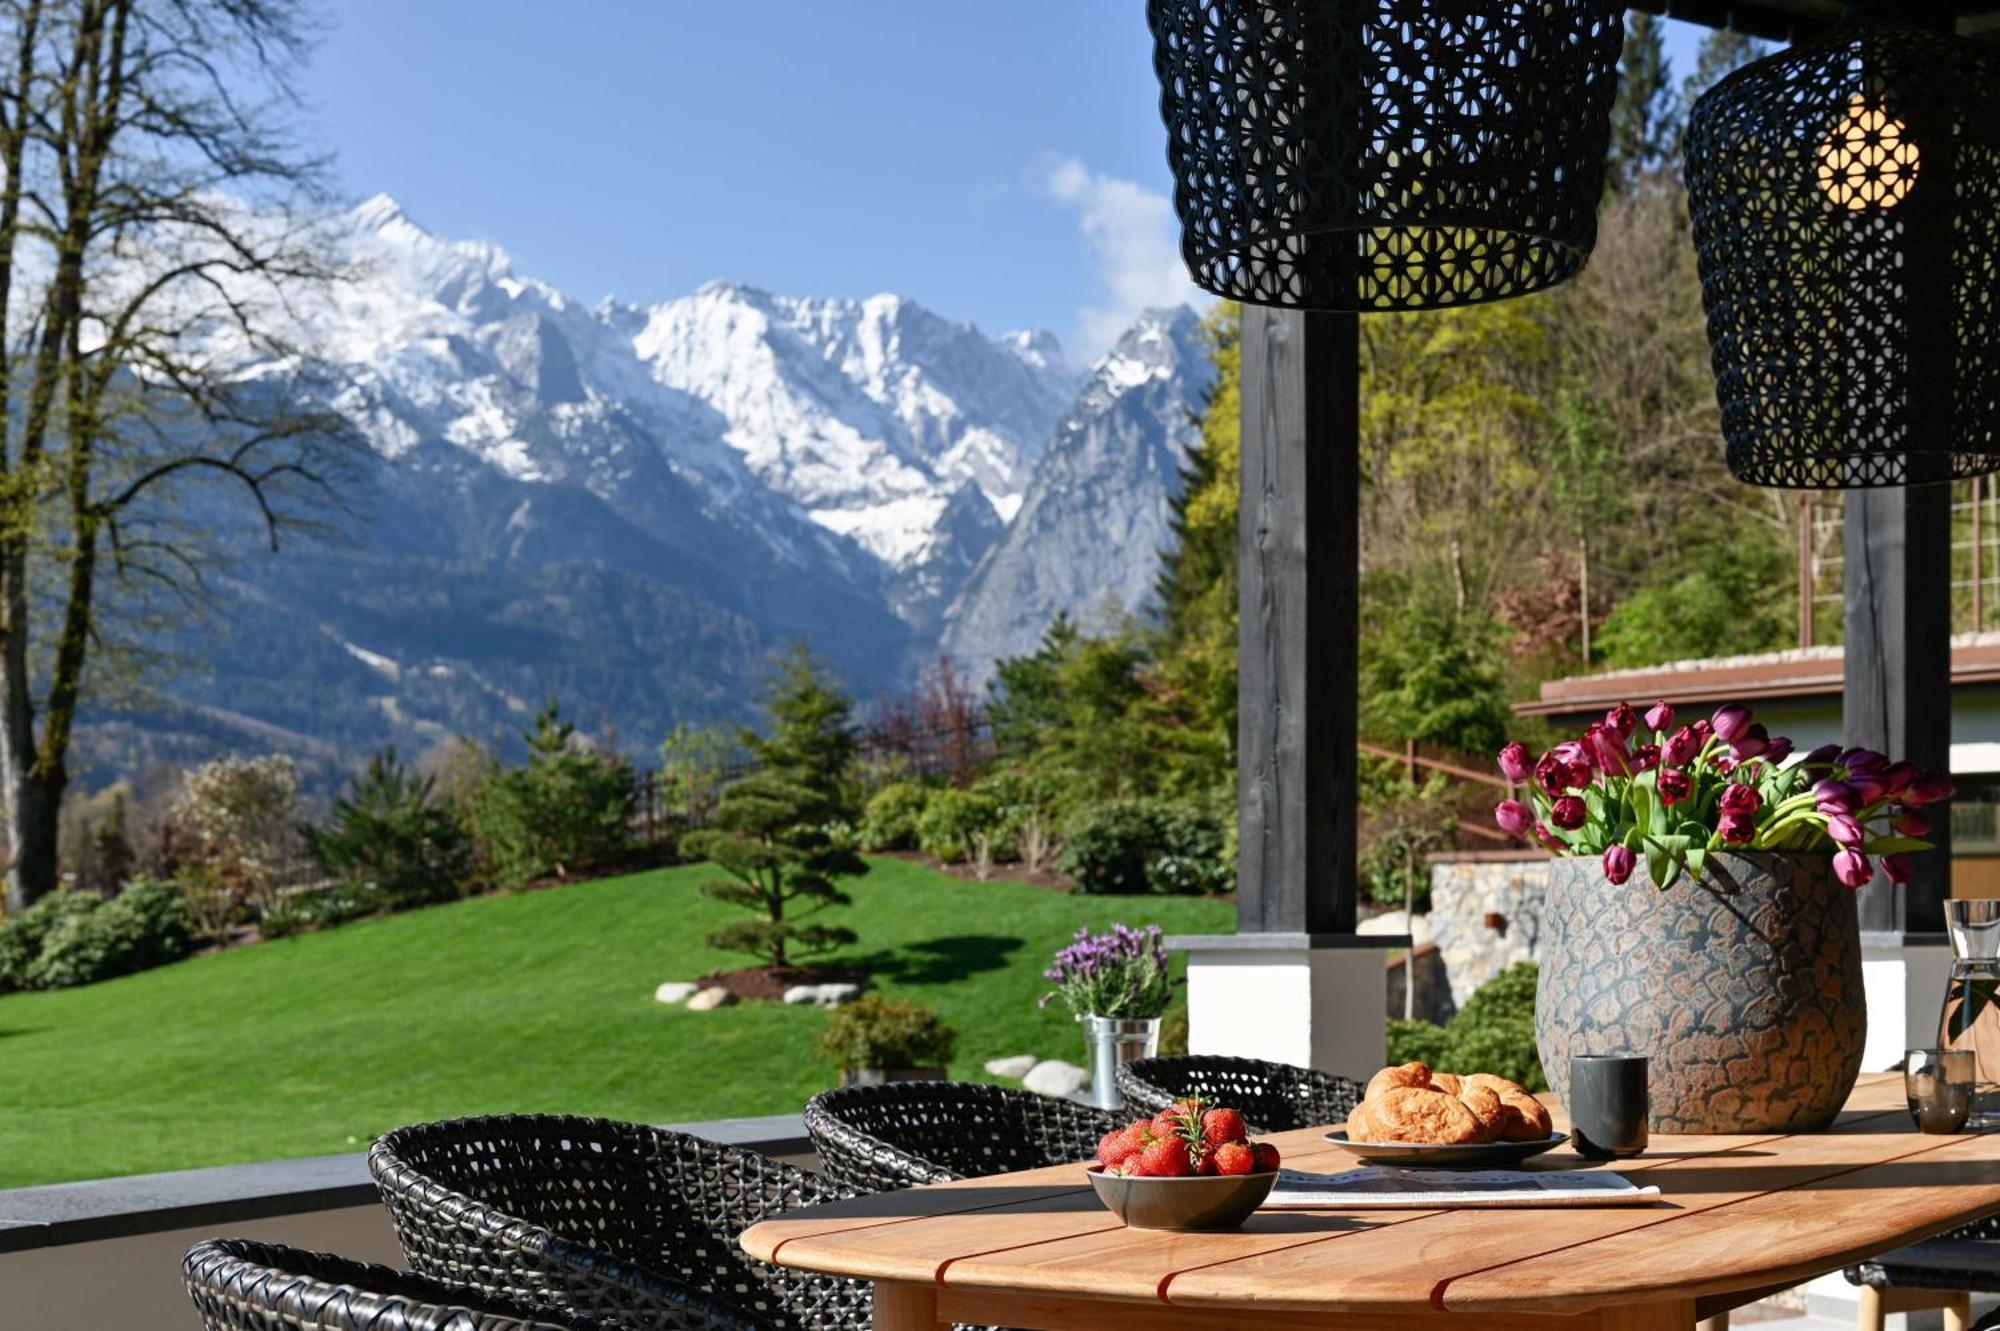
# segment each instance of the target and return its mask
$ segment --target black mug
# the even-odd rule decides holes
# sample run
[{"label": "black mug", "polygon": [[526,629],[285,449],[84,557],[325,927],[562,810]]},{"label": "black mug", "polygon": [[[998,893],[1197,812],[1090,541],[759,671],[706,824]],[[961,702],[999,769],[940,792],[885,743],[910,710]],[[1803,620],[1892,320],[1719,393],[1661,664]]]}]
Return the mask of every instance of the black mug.
[{"label": "black mug", "polygon": [[1649,1103],[1647,1082],[1648,1062],[1644,1056],[1621,1054],[1589,1054],[1571,1056],[1568,1105],[1571,1120],[1572,1144],[1578,1153],[1592,1159],[1619,1159],[1641,1155],[1648,1144]]}]

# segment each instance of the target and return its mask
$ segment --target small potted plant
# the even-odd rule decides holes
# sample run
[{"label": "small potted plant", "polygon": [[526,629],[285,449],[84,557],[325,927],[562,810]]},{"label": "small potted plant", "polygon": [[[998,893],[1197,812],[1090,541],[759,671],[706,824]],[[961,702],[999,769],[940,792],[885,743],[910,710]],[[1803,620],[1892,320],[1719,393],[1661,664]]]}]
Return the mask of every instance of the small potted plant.
[{"label": "small potted plant", "polygon": [[1564,1096],[1571,1053],[1626,1051],[1648,1056],[1652,1124],[1657,1130],[1690,1133],[1799,1132],[1823,1127],[1843,1105],[1859,1069],[1866,1024],[1858,917],[1852,894],[1880,872],[1894,883],[1909,879],[1911,852],[1929,849],[1927,806],[1950,798],[1950,780],[1872,751],[1831,744],[1800,755],[1735,703],[1683,725],[1663,701],[1643,714],[1622,703],[1580,736],[1535,757],[1520,743],[1507,744],[1497,759],[1503,775],[1526,792],[1495,807],[1499,826],[1557,856],[1551,864],[1536,1018],[1540,1058],[1554,1091]]},{"label": "small potted plant", "polygon": [[958,1034],[930,1008],[914,1001],[887,999],[872,993],[833,1011],[817,1043],[821,1055],[840,1068],[842,1085],[877,1085],[891,1082],[942,1080],[955,1050]]},{"label": "small potted plant", "polygon": [[1157,1052],[1161,1019],[1171,1000],[1175,984],[1158,925],[1139,930],[1117,923],[1110,933],[1095,935],[1080,928],[1072,942],[1058,952],[1046,976],[1056,987],[1041,1000],[1044,1006],[1059,999],[1086,1028],[1092,1081],[1092,1103],[1101,1108],[1118,1109],[1123,1102],[1115,1081],[1118,1065],[1153,1055]]}]

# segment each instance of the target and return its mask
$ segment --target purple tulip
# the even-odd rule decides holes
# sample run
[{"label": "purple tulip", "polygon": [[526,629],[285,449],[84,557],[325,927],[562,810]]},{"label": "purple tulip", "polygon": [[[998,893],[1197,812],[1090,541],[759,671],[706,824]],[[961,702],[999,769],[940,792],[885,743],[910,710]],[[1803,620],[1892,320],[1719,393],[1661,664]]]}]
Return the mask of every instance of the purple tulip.
[{"label": "purple tulip", "polygon": [[1882,772],[1890,766],[1889,760],[1881,752],[1859,747],[1846,749],[1840,756],[1839,763],[1851,771]]},{"label": "purple tulip", "polygon": [[1693,728],[1684,726],[1667,739],[1662,752],[1664,762],[1671,767],[1686,767],[1700,752],[1704,742]]},{"label": "purple tulip", "polygon": [[1711,719],[1713,733],[1727,743],[1733,743],[1747,732],[1752,724],[1753,715],[1750,709],[1740,704],[1725,704],[1714,712]]},{"label": "purple tulip", "polygon": [[[1572,784],[1572,766],[1552,750],[1538,760],[1533,773],[1535,781],[1547,794],[1558,795]],[[1587,773],[1583,781],[1576,784],[1588,784]]]},{"label": "purple tulip", "polygon": [[1820,746],[1809,752],[1803,760],[1804,765],[1815,766],[1824,766],[1833,764],[1837,759],[1841,751],[1841,746],[1836,743],[1828,743]]},{"label": "purple tulip", "polygon": [[1615,885],[1623,885],[1630,879],[1636,865],[1636,856],[1630,848],[1622,844],[1614,844],[1605,850],[1602,861],[1603,870],[1609,882]]},{"label": "purple tulip", "polygon": [[1700,744],[1705,746],[1714,734],[1713,726],[1708,718],[1699,718],[1690,725]]},{"label": "purple tulip", "polygon": [[1510,799],[1502,801],[1495,806],[1494,814],[1497,825],[1508,834],[1519,839],[1527,839],[1533,825],[1533,819],[1528,809],[1518,801]]},{"label": "purple tulip", "polygon": [[1895,831],[1905,836],[1920,838],[1927,836],[1931,830],[1931,823],[1929,818],[1920,812],[1913,810],[1905,810],[1894,822]]},{"label": "purple tulip", "polygon": [[1724,813],[1719,821],[1719,832],[1725,842],[1738,845],[1750,843],[1755,837],[1755,825],[1754,818],[1747,814]]},{"label": "purple tulip", "polygon": [[1569,849],[1566,843],[1554,834],[1546,824],[1537,822],[1534,829],[1534,836],[1545,848],[1553,852],[1564,853]]},{"label": "purple tulip", "polygon": [[1870,805],[1884,798],[1888,792],[1888,781],[1879,771],[1850,771],[1845,782],[1855,793],[1857,803],[1863,806]]},{"label": "purple tulip", "polygon": [[1913,807],[1949,800],[1953,792],[1953,785],[1948,776],[1932,771],[1919,773],[1910,783],[1903,793],[1903,803]]},{"label": "purple tulip", "polygon": [[1675,711],[1671,705],[1663,700],[1655,703],[1645,714],[1645,721],[1648,728],[1655,732],[1664,733],[1672,727],[1675,715]]},{"label": "purple tulip", "polygon": [[1730,743],[1735,757],[1740,761],[1760,756],[1769,748],[1770,740],[1766,727],[1759,722],[1749,726],[1743,733]]},{"label": "purple tulip", "polygon": [[1557,799],[1550,808],[1550,820],[1557,828],[1572,831],[1582,827],[1588,819],[1588,809],[1583,799],[1574,795],[1566,795]]},{"label": "purple tulip", "polygon": [[1841,883],[1851,889],[1858,889],[1866,885],[1872,879],[1872,868],[1867,857],[1857,850],[1844,849],[1837,852],[1832,859],[1834,872]]},{"label": "purple tulip", "polygon": [[1661,760],[1661,747],[1656,744],[1648,743],[1636,747],[1633,753],[1633,764],[1636,771],[1646,771],[1658,766]]},{"label": "purple tulip", "polygon": [[1841,845],[1849,847],[1858,847],[1863,843],[1865,836],[1863,829],[1850,815],[1838,813],[1827,816],[1827,832],[1830,838]]},{"label": "purple tulip", "polygon": [[1623,740],[1629,739],[1637,728],[1638,720],[1637,714],[1629,703],[1622,702],[1607,712],[1604,723],[1605,727],[1614,732]]},{"label": "purple tulip", "polygon": [[1756,814],[1762,808],[1762,795],[1755,786],[1742,784],[1732,784],[1725,789],[1720,802],[1721,811],[1726,814],[1748,816]]},{"label": "purple tulip", "polygon": [[1528,748],[1523,743],[1516,741],[1505,745],[1498,755],[1498,765],[1503,774],[1510,782],[1519,783],[1527,781],[1532,774],[1533,768]]},{"label": "purple tulip", "polygon": [[1615,728],[1607,724],[1591,726],[1585,735],[1585,745],[1594,760],[1594,765],[1607,775],[1630,776],[1632,769],[1630,758],[1623,738]]},{"label": "purple tulip", "polygon": [[1846,783],[1829,778],[1815,783],[1812,789],[1818,811],[1822,813],[1834,813],[1851,814],[1860,802],[1856,791]]},{"label": "purple tulip", "polygon": [[1917,770],[1913,764],[1905,760],[1893,763],[1880,774],[1887,780],[1889,794],[1894,795],[1899,794],[1907,788],[1917,774]]},{"label": "purple tulip", "polygon": [[1692,790],[1692,783],[1687,773],[1676,768],[1662,767],[1657,776],[1657,789],[1665,805],[1670,808],[1689,796]]},{"label": "purple tulip", "polygon": [[1898,852],[1883,856],[1881,863],[1884,872],[1890,882],[1898,884],[1909,882],[1912,873],[1912,861],[1907,853]]},{"label": "purple tulip", "polygon": [[1781,736],[1770,740],[1762,756],[1774,768],[1783,763],[1794,751],[1794,743],[1790,738]]}]

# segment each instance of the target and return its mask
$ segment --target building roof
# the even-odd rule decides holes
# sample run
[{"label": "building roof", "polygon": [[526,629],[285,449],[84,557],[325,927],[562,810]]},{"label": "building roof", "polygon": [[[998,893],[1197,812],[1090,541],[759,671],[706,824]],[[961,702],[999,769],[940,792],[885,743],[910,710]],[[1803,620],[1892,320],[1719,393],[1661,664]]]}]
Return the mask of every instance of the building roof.
[{"label": "building roof", "polygon": [[[1844,651],[1839,647],[1816,647],[1769,653],[1683,661],[1657,666],[1548,680],[1541,685],[1538,698],[1514,704],[1517,714],[1564,716],[1600,712],[1623,700],[1643,704],[1660,698],[1674,704],[1728,700],[1839,698],[1843,687]],[[1951,678],[1953,687],[2000,684],[2000,632],[1955,635],[1952,640]]]},{"label": "building roof", "polygon": [[[1780,41],[1805,40],[1839,24],[1843,8],[1843,0],[1636,0],[1629,8],[1664,15],[1710,27],[1728,27],[1758,37]],[[1987,40],[2000,40],[2000,0],[1925,0],[1954,14],[1960,34]]]}]

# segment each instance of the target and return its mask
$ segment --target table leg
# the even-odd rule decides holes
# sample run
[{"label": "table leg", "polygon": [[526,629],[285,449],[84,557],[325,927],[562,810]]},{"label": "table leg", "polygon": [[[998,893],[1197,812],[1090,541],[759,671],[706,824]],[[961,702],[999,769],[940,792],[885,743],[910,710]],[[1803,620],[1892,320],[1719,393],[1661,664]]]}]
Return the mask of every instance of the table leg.
[{"label": "table leg", "polygon": [[881,1281],[875,1285],[873,1324],[875,1331],[934,1331],[940,1325],[935,1284]]},{"label": "table leg", "polygon": [[1599,1318],[1601,1331],[1693,1331],[1697,1323],[1695,1304],[1691,1299],[1623,1305],[1604,1308]]},{"label": "table leg", "polygon": [[1697,1325],[1697,1331],[1729,1331],[1730,1325],[1730,1313],[1724,1312],[1710,1317],[1700,1319]]},{"label": "table leg", "polygon": [[1943,1317],[1944,1331],[1969,1331],[1972,1323],[1969,1293],[1961,1291],[1952,1295],[1944,1310]]}]

